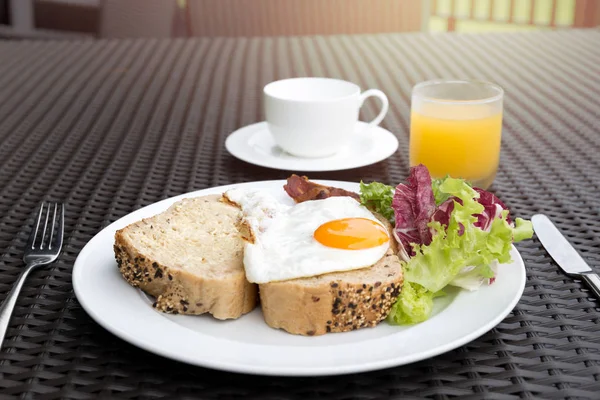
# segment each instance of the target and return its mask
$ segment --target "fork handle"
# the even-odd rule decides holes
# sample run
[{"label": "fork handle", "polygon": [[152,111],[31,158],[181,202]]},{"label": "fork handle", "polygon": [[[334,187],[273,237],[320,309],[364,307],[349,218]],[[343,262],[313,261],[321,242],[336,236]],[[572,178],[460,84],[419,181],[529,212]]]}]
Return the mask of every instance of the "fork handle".
[{"label": "fork handle", "polygon": [[35,265],[36,264],[28,264],[22,272],[0,308],[0,349],[1,349],[7,332],[10,320],[12,314],[17,300],[23,285],[27,277]]}]

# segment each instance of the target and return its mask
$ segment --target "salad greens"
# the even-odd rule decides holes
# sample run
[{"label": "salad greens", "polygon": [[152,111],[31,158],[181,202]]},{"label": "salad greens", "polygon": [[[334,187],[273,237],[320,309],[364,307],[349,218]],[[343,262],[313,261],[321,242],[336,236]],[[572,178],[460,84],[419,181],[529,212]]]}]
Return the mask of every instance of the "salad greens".
[{"label": "salad greens", "polygon": [[394,194],[394,187],[377,182],[373,182],[369,184],[365,184],[361,180],[360,185],[360,194],[361,204],[382,215],[393,223],[394,221],[394,211],[392,208],[392,202]]},{"label": "salad greens", "polygon": [[434,293],[428,290],[418,284],[405,281],[398,299],[392,307],[388,316],[388,321],[395,325],[407,325],[422,322],[428,319],[433,309],[433,298],[444,295],[442,291]]},{"label": "salad greens", "polygon": [[[484,206],[475,199],[480,195],[460,179],[448,178],[439,186],[440,192],[456,197],[462,201],[454,200],[454,207],[449,216],[449,222],[447,227],[436,221],[431,222],[429,226],[435,231],[430,245],[417,245],[416,254],[405,264],[405,279],[411,282],[418,283],[430,291],[437,292],[452,282],[454,278],[460,276],[463,282],[462,287],[471,288],[476,287],[486,278],[491,278],[495,275],[489,266],[495,260],[501,263],[510,262],[510,252],[514,228],[510,226],[506,219],[509,211],[503,210],[501,218],[494,218],[489,231],[483,230],[473,224],[478,221],[476,215],[484,212]],[[465,274],[460,275],[465,267],[476,267],[467,273],[473,281],[464,285]]]},{"label": "salad greens", "polygon": [[448,176],[445,178],[440,178],[432,179],[432,189],[436,205],[440,205],[446,201],[451,197],[449,194],[441,192],[439,188],[440,186],[445,180]]},{"label": "salad greens", "polygon": [[[507,207],[493,194],[471,186],[465,180],[448,177],[431,181],[427,168],[421,165],[411,168],[411,175],[405,184],[399,184],[392,194],[393,188],[376,182],[369,184],[361,183],[361,202],[390,219],[395,216],[395,234],[404,250],[404,282],[402,290],[388,317],[388,321],[393,324],[413,324],[426,320],[432,312],[434,298],[443,294],[443,290],[448,284],[475,291],[484,281],[492,284],[499,264],[510,262],[511,244],[532,237],[533,230],[530,222],[517,217],[512,223]],[[422,230],[424,225],[428,228],[430,236],[410,234],[409,232]]]}]

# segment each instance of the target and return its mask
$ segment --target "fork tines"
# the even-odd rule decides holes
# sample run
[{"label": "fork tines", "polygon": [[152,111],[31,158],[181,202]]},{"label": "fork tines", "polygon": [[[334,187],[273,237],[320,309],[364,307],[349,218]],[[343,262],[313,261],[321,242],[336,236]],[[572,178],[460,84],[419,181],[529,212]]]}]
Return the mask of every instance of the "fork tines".
[{"label": "fork tines", "polygon": [[62,245],[64,225],[64,206],[62,203],[42,202],[35,222],[35,226],[29,238],[27,245],[27,249],[54,250],[59,249]]}]

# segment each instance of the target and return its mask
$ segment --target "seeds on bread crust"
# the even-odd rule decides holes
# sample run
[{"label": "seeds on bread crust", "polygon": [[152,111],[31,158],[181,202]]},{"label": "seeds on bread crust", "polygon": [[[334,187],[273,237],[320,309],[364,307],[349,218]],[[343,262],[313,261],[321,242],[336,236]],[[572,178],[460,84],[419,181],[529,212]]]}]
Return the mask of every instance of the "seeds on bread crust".
[{"label": "seeds on bread crust", "polygon": [[[336,332],[343,332],[375,326],[385,319],[400,293],[403,280],[402,268],[398,257],[391,251],[374,266],[370,273],[368,269],[335,274],[329,274],[319,277],[269,283],[259,285],[263,314],[268,325],[285,330],[290,333],[308,336],[313,336]],[[326,280],[327,276],[332,276],[331,280]],[[321,300],[313,301],[317,296]],[[362,276],[353,276],[360,273]],[[392,276],[388,277],[388,271]]]},{"label": "seeds on bread crust", "polygon": [[[385,319],[400,293],[402,280],[400,272],[400,282],[390,282],[389,284],[382,286],[382,282],[378,281],[371,285],[364,284],[360,285],[353,284],[336,281],[330,283],[332,298],[333,298],[331,311],[333,327],[329,323],[325,329],[326,332],[342,332],[367,327],[373,327]],[[387,255],[386,257],[396,257]],[[340,288],[344,290],[337,290]]]},{"label": "seeds on bread crust", "polygon": [[[217,319],[237,318],[256,307],[257,286],[248,282],[245,277],[242,261],[243,253],[243,243],[235,226],[239,213],[237,209],[221,202],[218,195],[201,197],[181,200],[161,214],[132,224],[116,232],[115,237],[114,252],[119,270],[127,282],[155,298],[154,308],[167,313],[196,315],[210,312]],[[214,252],[215,246],[223,250]]]},{"label": "seeds on bread crust", "polygon": [[[128,283],[132,286],[145,289],[154,282],[154,286],[158,286],[167,285],[167,281],[172,280],[172,275],[168,267],[160,265],[154,261],[150,262],[143,257],[131,257],[127,251],[122,246],[115,244],[114,247],[115,256],[119,270]],[[188,300],[182,296],[181,290],[176,289],[164,294],[158,295],[152,307],[164,312],[175,314],[188,312],[189,304]]]},{"label": "seeds on bread crust", "polygon": [[[319,277],[305,278],[259,285],[259,290],[264,318],[268,325],[295,334],[312,336],[333,332],[343,332],[368,327],[374,327],[385,319],[400,293],[403,281],[403,272],[400,260],[396,255],[397,247],[395,241],[391,239],[390,248],[387,254],[372,267],[364,269],[323,275]],[[374,214],[386,226],[391,235],[392,229],[391,224],[382,216]],[[312,297],[319,297],[320,301],[314,302]]]}]

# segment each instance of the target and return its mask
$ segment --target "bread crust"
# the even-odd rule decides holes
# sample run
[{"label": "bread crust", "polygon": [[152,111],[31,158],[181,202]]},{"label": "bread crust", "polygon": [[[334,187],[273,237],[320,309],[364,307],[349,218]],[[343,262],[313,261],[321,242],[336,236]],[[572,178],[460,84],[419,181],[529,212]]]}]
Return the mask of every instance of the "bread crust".
[{"label": "bread crust", "polygon": [[[234,319],[253,310],[258,302],[257,286],[247,281],[242,267],[239,271],[234,271],[222,277],[199,276],[181,268],[172,268],[167,265],[163,265],[144,254],[140,253],[127,234],[128,226],[115,233],[114,253],[119,270],[129,284],[156,298],[153,307],[167,313],[196,315],[209,313],[218,319]],[[151,223],[152,217],[141,221],[143,223]]]},{"label": "bread crust", "polygon": [[[317,285],[309,278],[259,284],[260,301],[265,322],[271,327],[284,330],[290,333],[307,336],[314,336],[332,332],[345,332],[367,327],[374,327],[386,318],[400,293],[403,281],[402,265],[396,254],[397,246],[391,234],[391,224],[380,215],[374,214],[385,225],[390,233],[390,248],[384,257],[368,269],[358,270],[320,276]],[[355,274],[363,273],[374,275],[362,282],[356,283]]]},{"label": "bread crust", "polygon": [[[331,332],[344,332],[367,327],[374,327],[387,317],[391,307],[399,296],[403,280],[402,269],[399,259],[390,251],[379,262],[394,275],[386,280],[377,280],[373,282],[351,283],[343,279],[325,280],[317,286],[306,285],[303,280],[276,282],[259,285],[260,300],[265,321],[270,327],[283,329],[290,333],[308,336],[320,335]],[[371,268],[381,267],[377,265]]]}]

